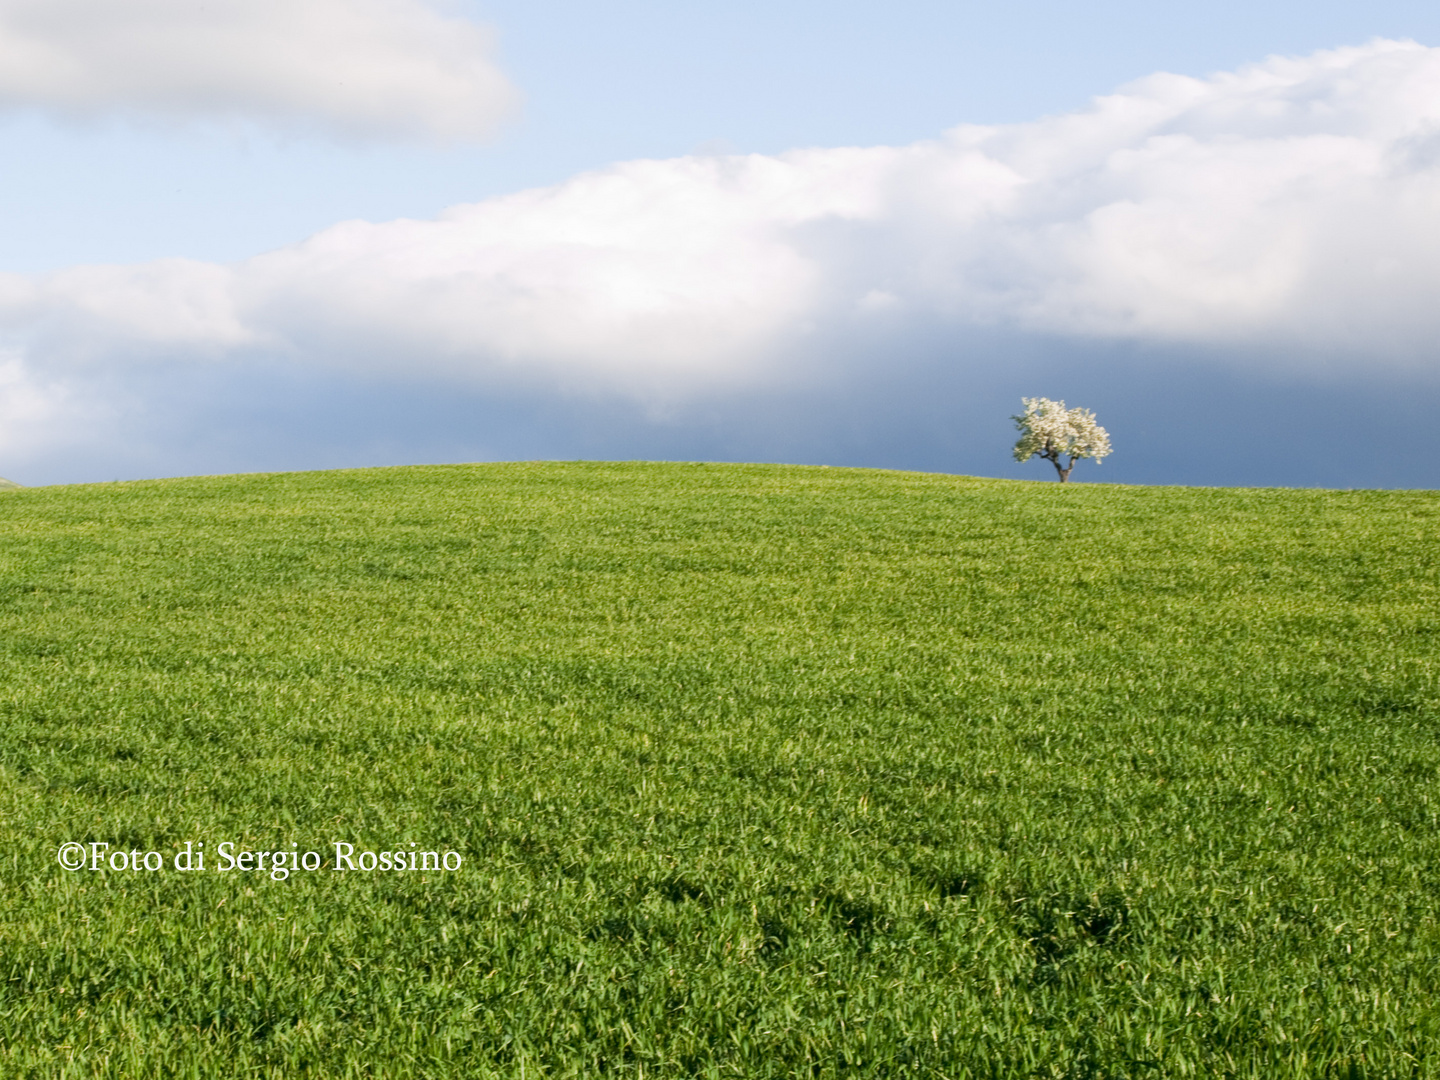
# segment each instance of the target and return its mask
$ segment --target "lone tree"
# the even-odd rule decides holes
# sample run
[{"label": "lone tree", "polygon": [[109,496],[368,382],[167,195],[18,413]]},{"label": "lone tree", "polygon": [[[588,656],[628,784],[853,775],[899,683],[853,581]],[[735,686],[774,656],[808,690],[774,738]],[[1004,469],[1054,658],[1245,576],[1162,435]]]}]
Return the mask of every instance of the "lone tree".
[{"label": "lone tree", "polygon": [[[1090,457],[1098,462],[1112,451],[1108,433],[1096,423],[1093,412],[1081,408],[1067,409],[1063,401],[1054,401],[1044,398],[1024,398],[1025,412],[1012,418],[1022,434],[1013,451],[1016,461],[1023,462],[1036,455],[1051,462],[1057,470],[1060,482],[1067,482],[1077,460]],[[1068,464],[1062,465],[1061,458],[1067,456]]]}]

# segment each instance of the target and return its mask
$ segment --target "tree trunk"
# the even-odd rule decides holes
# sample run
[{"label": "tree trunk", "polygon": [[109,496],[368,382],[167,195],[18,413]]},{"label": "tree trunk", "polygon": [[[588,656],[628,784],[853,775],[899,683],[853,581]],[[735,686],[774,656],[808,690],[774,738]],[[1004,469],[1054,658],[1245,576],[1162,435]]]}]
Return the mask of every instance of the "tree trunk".
[{"label": "tree trunk", "polygon": [[1054,448],[1048,445],[1039,456],[1053,464],[1057,471],[1060,482],[1066,483],[1077,459],[1075,456],[1071,456],[1068,466],[1061,466],[1061,454]]}]

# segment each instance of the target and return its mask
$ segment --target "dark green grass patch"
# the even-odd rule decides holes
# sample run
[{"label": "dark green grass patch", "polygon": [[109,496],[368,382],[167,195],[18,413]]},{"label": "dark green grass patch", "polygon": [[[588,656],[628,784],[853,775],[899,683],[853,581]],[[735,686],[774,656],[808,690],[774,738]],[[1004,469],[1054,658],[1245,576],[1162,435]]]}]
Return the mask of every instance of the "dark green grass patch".
[{"label": "dark green grass patch", "polygon": [[[217,478],[8,492],[0,500],[0,1076],[1398,1077],[1440,1075],[1440,846],[1436,839],[1440,741],[1440,497],[1436,493],[1142,489],[804,468],[629,464],[524,464]],[[363,849],[459,853],[459,871],[335,870],[335,840]],[[164,871],[63,870],[55,855],[66,840],[165,854]],[[218,870],[221,841],[238,849],[317,851],[325,866],[288,875]],[[205,871],[173,870],[175,852],[205,842]]]}]

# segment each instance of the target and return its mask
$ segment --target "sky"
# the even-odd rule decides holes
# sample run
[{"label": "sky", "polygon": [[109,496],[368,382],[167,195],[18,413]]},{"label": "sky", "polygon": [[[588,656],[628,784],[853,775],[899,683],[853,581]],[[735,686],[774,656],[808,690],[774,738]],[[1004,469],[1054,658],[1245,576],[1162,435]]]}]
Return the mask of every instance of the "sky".
[{"label": "sky", "polygon": [[1435,488],[1440,467],[1423,449],[1440,396],[1440,58],[1440,9],[1417,3],[1017,4],[785,2],[579,4],[533,0],[0,0],[0,475],[31,485],[215,473],[549,457],[781,461],[1046,479],[1047,465],[1010,460],[1021,397],[1046,396],[1093,409],[1115,444],[1111,458],[1075,470],[1081,482]]}]

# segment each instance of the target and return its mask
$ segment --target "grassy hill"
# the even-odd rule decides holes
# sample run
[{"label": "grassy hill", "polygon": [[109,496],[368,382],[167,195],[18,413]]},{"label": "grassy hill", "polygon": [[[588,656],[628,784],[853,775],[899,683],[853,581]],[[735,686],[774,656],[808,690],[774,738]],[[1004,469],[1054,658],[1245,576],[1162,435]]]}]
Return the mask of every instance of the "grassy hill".
[{"label": "grassy hill", "polygon": [[[509,464],[217,478],[12,491],[0,507],[0,1076],[164,1076],[1337,1077],[1440,1075],[1440,790],[1440,493],[1125,488],[795,467],[628,464]],[[451,854],[459,869],[336,870],[337,855],[368,852]],[[224,845],[270,853],[265,870],[223,869]],[[66,841],[87,845],[74,872],[56,857]],[[205,869],[174,869],[188,842]]]}]

